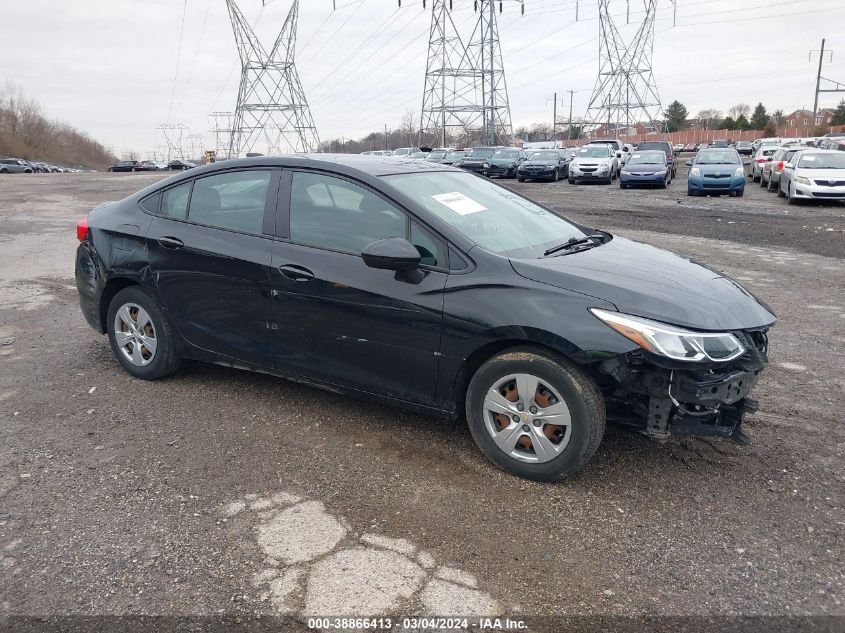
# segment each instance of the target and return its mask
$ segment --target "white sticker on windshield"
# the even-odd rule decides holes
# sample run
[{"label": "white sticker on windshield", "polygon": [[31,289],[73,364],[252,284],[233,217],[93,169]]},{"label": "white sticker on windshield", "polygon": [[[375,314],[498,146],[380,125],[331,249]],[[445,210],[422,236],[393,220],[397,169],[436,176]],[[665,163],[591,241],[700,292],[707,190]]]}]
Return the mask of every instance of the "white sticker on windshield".
[{"label": "white sticker on windshield", "polygon": [[435,200],[461,215],[467,215],[478,212],[487,210],[487,208],[477,202],[458,192],[451,192],[430,196]]}]

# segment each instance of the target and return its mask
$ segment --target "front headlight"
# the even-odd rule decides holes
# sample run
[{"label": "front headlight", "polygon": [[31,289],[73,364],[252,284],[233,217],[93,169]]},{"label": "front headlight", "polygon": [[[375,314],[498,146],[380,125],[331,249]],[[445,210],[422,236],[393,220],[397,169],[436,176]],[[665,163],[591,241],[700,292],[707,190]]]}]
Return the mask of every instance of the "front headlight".
[{"label": "front headlight", "polygon": [[484,163],[483,166],[483,168],[490,168],[491,166],[491,164],[489,163]]},{"label": "front headlight", "polygon": [[745,350],[740,341],[731,333],[700,333],[646,319],[600,309],[591,308],[590,312],[610,327],[633,342],[650,352],[676,360],[685,361],[703,361],[726,362],[741,356]]},{"label": "front headlight", "polygon": [[701,173],[700,174],[700,169],[696,167],[692,167],[689,173],[690,176],[695,177],[700,177]]},{"label": "front headlight", "polygon": [[735,170],[734,175],[736,177],[745,177],[745,172],[744,167],[739,167]]},{"label": "front headlight", "polygon": [[621,172],[621,174],[625,175],[629,175],[632,173],[626,169],[623,169]]},{"label": "front headlight", "polygon": [[809,185],[811,184],[809,179],[805,177],[799,176],[794,176],[793,180],[798,184]]}]

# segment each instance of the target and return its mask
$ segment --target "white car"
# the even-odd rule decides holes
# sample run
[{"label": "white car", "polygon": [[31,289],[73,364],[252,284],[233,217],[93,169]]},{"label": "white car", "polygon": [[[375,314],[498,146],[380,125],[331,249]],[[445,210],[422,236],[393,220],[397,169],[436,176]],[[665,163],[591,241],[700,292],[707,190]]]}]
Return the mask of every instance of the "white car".
[{"label": "white car", "polygon": [[795,154],[791,162],[785,164],[779,180],[778,195],[787,198],[789,205],[799,200],[845,200],[845,152],[833,150],[822,150],[808,149]]},{"label": "white car", "polygon": [[611,145],[605,143],[587,144],[579,149],[569,166],[568,183],[574,184],[580,181],[599,181],[609,184],[618,176],[620,169],[616,151]]},{"label": "white car", "polygon": [[764,144],[757,149],[751,161],[751,167],[749,175],[752,177],[753,182],[760,182],[765,164],[767,164],[771,161],[771,157],[776,153],[779,148],[779,145],[769,144]]}]

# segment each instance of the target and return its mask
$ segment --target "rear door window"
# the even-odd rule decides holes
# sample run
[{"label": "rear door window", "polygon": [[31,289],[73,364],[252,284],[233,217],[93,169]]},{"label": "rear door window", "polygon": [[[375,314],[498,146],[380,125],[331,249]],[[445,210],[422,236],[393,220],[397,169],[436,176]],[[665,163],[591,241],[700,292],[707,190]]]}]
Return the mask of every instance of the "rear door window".
[{"label": "rear door window", "polygon": [[272,170],[243,170],[199,178],[194,183],[188,215],[188,221],[218,228],[256,234],[262,233],[263,223],[269,186],[272,174]]},{"label": "rear door window", "polygon": [[163,192],[160,210],[160,215],[173,219],[184,220],[187,216],[188,203],[192,182],[188,182]]}]

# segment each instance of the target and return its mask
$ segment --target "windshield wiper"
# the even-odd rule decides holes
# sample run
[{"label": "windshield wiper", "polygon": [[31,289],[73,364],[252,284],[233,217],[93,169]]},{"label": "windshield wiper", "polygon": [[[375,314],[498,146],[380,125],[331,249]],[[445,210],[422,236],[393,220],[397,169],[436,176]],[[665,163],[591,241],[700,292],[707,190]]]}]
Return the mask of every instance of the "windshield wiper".
[{"label": "windshield wiper", "polygon": [[544,252],[544,256],[548,256],[557,252],[564,250],[568,250],[575,247],[583,245],[588,245],[588,247],[595,247],[604,242],[605,236],[600,234],[594,234],[579,238],[571,238],[566,242],[548,249]]}]

